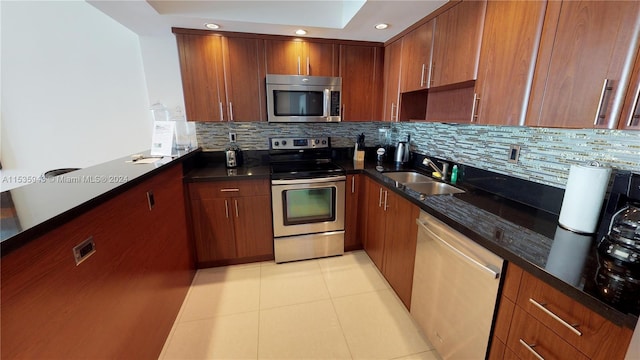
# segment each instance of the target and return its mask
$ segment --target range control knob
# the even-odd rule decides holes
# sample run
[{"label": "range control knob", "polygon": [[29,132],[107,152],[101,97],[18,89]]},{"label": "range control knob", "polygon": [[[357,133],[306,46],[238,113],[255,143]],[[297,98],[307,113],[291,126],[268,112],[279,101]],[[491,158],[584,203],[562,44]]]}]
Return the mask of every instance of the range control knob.
[{"label": "range control knob", "polygon": [[282,140],[282,145],[285,146],[287,142],[286,140]]},{"label": "range control knob", "polygon": [[315,144],[320,144],[320,140],[318,139],[316,139],[315,142]]},{"label": "range control knob", "polygon": [[275,146],[273,147],[278,147],[279,146],[279,142],[277,141],[275,141],[273,145]]},{"label": "range control knob", "polygon": [[322,140],[322,144],[325,145],[326,145],[327,141],[326,140]]}]

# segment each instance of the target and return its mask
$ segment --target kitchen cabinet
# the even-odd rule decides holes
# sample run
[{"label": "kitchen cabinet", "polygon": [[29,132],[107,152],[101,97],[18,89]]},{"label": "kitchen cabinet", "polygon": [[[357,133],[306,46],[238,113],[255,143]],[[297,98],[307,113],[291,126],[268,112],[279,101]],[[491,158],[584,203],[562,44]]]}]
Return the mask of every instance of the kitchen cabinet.
[{"label": "kitchen cabinet", "polygon": [[273,239],[269,180],[253,180],[206,182],[189,183],[191,216],[197,255],[198,267],[204,267],[273,259]]},{"label": "kitchen cabinet", "polygon": [[415,221],[419,213],[418,207],[371,179],[367,179],[367,220],[364,247],[369,256],[380,270],[407,308],[410,307],[416,247],[417,226]]},{"label": "kitchen cabinet", "polygon": [[178,48],[185,105],[186,116],[188,121],[224,121],[224,104],[226,100],[224,89],[224,76],[223,72],[222,45],[221,37],[176,33]]},{"label": "kitchen cabinet", "polygon": [[378,120],[381,112],[381,108],[383,88],[383,47],[379,46],[343,45],[340,46],[339,74],[342,78],[342,121],[367,121]]},{"label": "kitchen cabinet", "polygon": [[[1,358],[6,359],[22,358],[26,359],[125,358],[145,359],[158,358],[186,295],[195,273],[192,247],[187,234],[181,164],[175,164],[41,235],[2,257],[1,266],[2,277],[0,307],[2,339]],[[90,237],[94,238],[95,252],[77,265],[71,249]],[[151,209],[147,199],[147,192],[152,192],[156,203]]]},{"label": "kitchen cabinet", "polygon": [[359,249],[362,249],[362,243],[360,239],[361,234],[359,233],[361,218],[362,211],[360,204],[363,191],[363,175],[351,174],[346,177],[346,190],[345,213],[345,236],[344,245],[345,251],[351,251]]},{"label": "kitchen cabinet", "polygon": [[403,37],[402,56],[401,54],[402,64],[402,72],[400,88],[400,92],[406,92],[427,89],[429,85],[431,69],[432,38],[435,25],[435,20],[431,20],[407,34]]},{"label": "kitchen cabinet", "polygon": [[475,95],[470,122],[485,124],[524,126],[528,100],[532,85],[535,62],[546,9],[546,1],[490,1],[487,5],[479,64],[478,76],[475,85]]},{"label": "kitchen cabinet", "polygon": [[494,338],[490,358],[495,358],[503,345],[522,359],[534,359],[533,351],[545,358],[599,359],[623,359],[630,342],[632,334],[630,329],[615,325],[534,276],[509,262],[497,318],[494,328]]},{"label": "kitchen cabinet", "polygon": [[639,49],[635,60],[635,64],[627,94],[625,100],[621,118],[619,124],[619,129],[634,130],[640,130],[640,51]]},{"label": "kitchen cabinet", "polygon": [[267,74],[301,75],[322,76],[337,76],[338,70],[338,50],[336,45],[330,42],[320,42],[297,39],[265,39]]},{"label": "kitchen cabinet", "polygon": [[487,1],[463,1],[435,18],[435,31],[433,37],[433,52],[431,70],[430,87],[435,87],[459,83],[476,79],[486,6]]},{"label": "kitchen cabinet", "polygon": [[266,117],[264,88],[265,66],[262,55],[264,51],[262,41],[258,39],[238,37],[226,37],[216,34],[206,35],[176,32],[179,53],[187,120],[192,121],[264,121]]},{"label": "kitchen cabinet", "polygon": [[626,91],[638,44],[637,40],[640,30],[640,1],[550,1],[547,6],[544,25],[535,70],[532,91],[526,118],[526,125],[533,126],[575,128],[615,128],[620,117],[622,103]]},{"label": "kitchen cabinet", "polygon": [[401,38],[388,45],[385,47],[384,64],[384,92],[383,121],[398,122],[400,95],[400,82],[403,39]]}]

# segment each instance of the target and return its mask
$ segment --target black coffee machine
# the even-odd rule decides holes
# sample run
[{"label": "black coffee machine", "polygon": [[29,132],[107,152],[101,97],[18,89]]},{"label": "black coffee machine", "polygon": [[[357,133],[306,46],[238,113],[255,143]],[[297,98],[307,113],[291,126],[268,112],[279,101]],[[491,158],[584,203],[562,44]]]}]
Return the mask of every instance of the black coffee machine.
[{"label": "black coffee machine", "polygon": [[598,248],[599,266],[596,276],[596,283],[600,297],[624,311],[636,314],[640,313],[640,173],[621,171],[615,175],[611,193],[606,205],[598,233]]}]

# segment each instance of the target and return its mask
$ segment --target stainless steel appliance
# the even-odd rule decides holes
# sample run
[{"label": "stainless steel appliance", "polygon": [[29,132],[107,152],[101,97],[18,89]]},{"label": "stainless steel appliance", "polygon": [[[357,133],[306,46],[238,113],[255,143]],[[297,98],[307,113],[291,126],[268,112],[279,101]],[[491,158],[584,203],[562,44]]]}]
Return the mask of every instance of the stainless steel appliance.
[{"label": "stainless steel appliance", "polygon": [[636,314],[640,314],[640,174],[629,172],[620,172],[615,175],[611,191],[600,227],[598,246],[599,267],[596,276],[596,284],[599,297],[625,311]]},{"label": "stainless steel appliance", "polygon": [[226,165],[227,168],[234,168],[240,165],[241,165],[242,159],[240,148],[237,145],[233,144],[225,149]]},{"label": "stainless steel appliance", "polygon": [[400,164],[406,163],[409,161],[409,157],[410,151],[408,142],[404,141],[400,141],[397,145],[395,155],[395,162],[398,163],[402,163]]},{"label": "stainless steel appliance", "polygon": [[269,155],[271,166],[272,200],[274,239],[274,256],[277,263],[328,256],[339,255],[344,252],[345,190],[346,173],[343,169],[331,162],[331,151],[330,138],[271,138]]},{"label": "stainless steel appliance", "polygon": [[504,260],[446,225],[434,217],[422,211],[418,220],[418,233],[411,305],[410,312],[443,359],[478,359],[485,358],[487,350],[502,268]]},{"label": "stainless steel appliance", "polygon": [[267,74],[266,79],[266,96],[267,100],[268,122],[341,122],[341,101],[342,79],[338,77],[329,77],[294,75],[275,75]]}]

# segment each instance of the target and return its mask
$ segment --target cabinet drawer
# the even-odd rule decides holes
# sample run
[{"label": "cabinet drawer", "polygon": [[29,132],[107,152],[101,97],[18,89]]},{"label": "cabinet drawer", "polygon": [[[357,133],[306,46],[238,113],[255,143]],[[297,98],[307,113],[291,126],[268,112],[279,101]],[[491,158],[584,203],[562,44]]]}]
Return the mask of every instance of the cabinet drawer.
[{"label": "cabinet drawer", "polygon": [[560,337],[519,307],[515,306],[513,321],[509,333],[508,340],[506,346],[516,354],[518,358],[536,360],[540,359],[534,354],[537,354],[546,360],[557,359],[589,360],[587,357]]},{"label": "cabinet drawer", "polygon": [[594,358],[605,358],[610,359],[623,358],[632,334],[631,330],[617,326],[559,291],[528,273],[524,271],[517,301],[517,304],[550,329],[589,357]]},{"label": "cabinet drawer", "polygon": [[263,195],[270,195],[270,185],[268,179],[261,179],[259,180],[222,181],[190,183],[189,186],[190,197],[193,199],[203,199],[225,197],[231,196],[236,197]]}]

